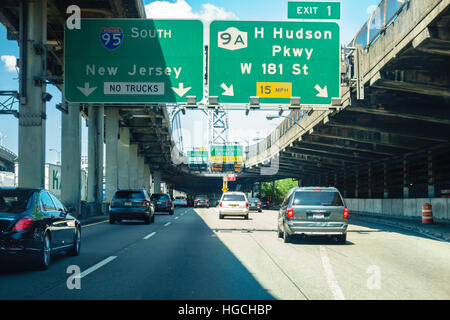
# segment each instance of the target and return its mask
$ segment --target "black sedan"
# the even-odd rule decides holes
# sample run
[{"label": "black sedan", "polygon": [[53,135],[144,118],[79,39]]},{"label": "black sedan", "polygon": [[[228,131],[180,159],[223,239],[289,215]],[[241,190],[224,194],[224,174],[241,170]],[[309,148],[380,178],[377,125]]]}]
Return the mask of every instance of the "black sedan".
[{"label": "black sedan", "polygon": [[175,214],[174,213],[174,204],[169,194],[161,193],[155,193],[151,195],[151,200],[154,206],[155,210],[155,212],[167,212],[171,215]]},{"label": "black sedan", "polygon": [[248,199],[249,203],[249,210],[251,211],[255,211],[262,212],[262,203],[260,199],[258,198],[250,198]]},{"label": "black sedan", "polygon": [[50,264],[51,254],[64,250],[68,255],[75,256],[79,255],[81,242],[81,223],[69,213],[74,212],[74,208],[67,209],[56,196],[46,190],[40,189],[16,188],[0,188],[0,256],[5,259],[16,257],[31,261],[38,269],[47,269]]}]

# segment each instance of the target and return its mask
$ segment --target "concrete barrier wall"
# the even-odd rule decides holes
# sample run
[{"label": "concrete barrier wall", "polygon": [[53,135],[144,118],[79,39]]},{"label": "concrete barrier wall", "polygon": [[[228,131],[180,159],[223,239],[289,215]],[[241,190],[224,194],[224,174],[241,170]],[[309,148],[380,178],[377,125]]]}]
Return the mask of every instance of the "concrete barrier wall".
[{"label": "concrete barrier wall", "polygon": [[396,218],[415,219],[421,219],[422,215],[422,205],[429,202],[432,206],[433,218],[436,222],[450,223],[450,198],[426,198],[404,199],[362,199],[348,198],[344,200],[350,212],[369,214],[380,216],[391,216]]}]

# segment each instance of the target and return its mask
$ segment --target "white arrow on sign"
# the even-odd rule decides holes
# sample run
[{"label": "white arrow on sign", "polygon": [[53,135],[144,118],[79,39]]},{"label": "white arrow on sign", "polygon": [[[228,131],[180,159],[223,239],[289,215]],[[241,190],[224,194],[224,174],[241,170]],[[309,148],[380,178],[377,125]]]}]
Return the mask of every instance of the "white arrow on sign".
[{"label": "white arrow on sign", "polygon": [[93,91],[95,91],[97,87],[89,87],[89,83],[87,82],[85,82],[84,85],[84,87],[81,87],[77,86],[77,87],[86,97],[90,95]]},{"label": "white arrow on sign", "polygon": [[181,97],[182,97],[192,88],[190,87],[184,88],[184,83],[179,83],[179,84],[178,88],[174,87],[172,87],[175,93]]},{"label": "white arrow on sign", "polygon": [[328,98],[327,86],[324,86],[323,90],[317,83],[315,87],[314,87],[319,93],[315,96],[320,97]]},{"label": "white arrow on sign", "polygon": [[222,95],[229,96],[234,96],[233,84],[232,83],[229,87],[224,83],[222,83],[221,86],[222,89],[225,90],[222,94]]}]

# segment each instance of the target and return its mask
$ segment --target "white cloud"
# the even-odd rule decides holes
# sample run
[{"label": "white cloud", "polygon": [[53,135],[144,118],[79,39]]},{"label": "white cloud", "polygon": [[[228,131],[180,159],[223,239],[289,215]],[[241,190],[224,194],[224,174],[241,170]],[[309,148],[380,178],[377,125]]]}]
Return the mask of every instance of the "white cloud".
[{"label": "white cloud", "polygon": [[155,1],[145,6],[146,14],[148,18],[161,19],[199,19],[205,22],[209,22],[213,20],[226,19],[237,19],[237,16],[233,12],[227,11],[224,8],[218,7],[212,4],[208,3],[203,4],[201,12],[194,12],[191,6],[184,0],[177,0],[175,3],[167,1]]},{"label": "white cloud", "polygon": [[192,7],[188,4],[186,0],[177,0],[176,2],[162,1],[155,1],[145,5],[146,14],[147,18],[158,19],[196,19],[201,20],[204,24],[204,31],[205,43],[208,43],[209,35],[209,23],[214,20],[234,20],[238,19],[238,16],[232,12],[209,3],[203,4],[200,12],[194,12]]},{"label": "white cloud", "polygon": [[376,5],[369,5],[366,10],[366,12],[369,16],[370,15],[372,14],[374,10],[376,10],[378,6]]},{"label": "white cloud", "polygon": [[5,65],[8,72],[15,72],[16,70],[16,58],[15,56],[7,55],[2,55],[1,57],[1,61],[4,62]]}]

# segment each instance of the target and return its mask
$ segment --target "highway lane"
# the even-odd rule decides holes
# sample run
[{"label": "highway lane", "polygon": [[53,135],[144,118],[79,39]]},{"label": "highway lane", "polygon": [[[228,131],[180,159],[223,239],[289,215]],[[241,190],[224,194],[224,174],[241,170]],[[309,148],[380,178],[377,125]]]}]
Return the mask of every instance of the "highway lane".
[{"label": "highway lane", "polygon": [[[252,273],[256,274],[260,282],[275,297],[281,299],[298,299],[302,296],[311,299],[450,299],[450,246],[448,242],[434,240],[413,232],[366,222],[360,219],[351,218],[346,245],[341,245],[325,237],[301,239],[294,239],[293,243],[285,244],[272,232],[276,227],[277,211],[265,211],[261,213],[251,213],[248,221],[238,218],[219,220],[216,209],[198,209],[200,215],[212,229],[216,230],[219,237]],[[286,275],[284,284],[276,277],[282,273]]]},{"label": "highway lane", "polygon": [[[173,216],[162,214],[156,216],[155,224],[127,223],[120,225],[111,225],[107,222],[84,227],[82,237],[82,250],[80,256],[67,258],[64,254],[55,256],[49,269],[45,271],[33,271],[25,269],[0,270],[0,299],[225,299],[450,299],[450,246],[448,242],[438,241],[404,230],[377,225],[351,218],[347,245],[341,245],[327,239],[319,238],[305,240],[297,239],[286,245],[276,235],[276,212],[250,213],[250,219],[232,218],[219,220],[216,208],[177,208]],[[69,276],[66,272],[69,265],[78,265],[84,274],[81,280],[81,289],[68,290],[66,281]]]}]

